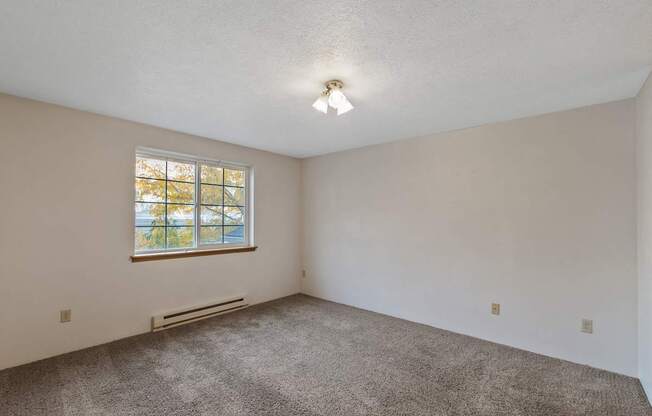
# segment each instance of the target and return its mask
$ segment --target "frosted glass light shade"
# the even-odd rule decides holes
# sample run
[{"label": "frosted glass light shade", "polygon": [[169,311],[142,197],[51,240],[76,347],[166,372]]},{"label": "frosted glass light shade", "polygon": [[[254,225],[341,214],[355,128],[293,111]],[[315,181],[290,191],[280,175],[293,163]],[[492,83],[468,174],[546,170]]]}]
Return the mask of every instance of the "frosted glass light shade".
[{"label": "frosted glass light shade", "polygon": [[337,114],[338,116],[343,114],[353,109],[354,108],[352,104],[350,103],[346,97],[344,97],[344,99],[337,108]]},{"label": "frosted glass light shade", "polygon": [[313,103],[312,107],[321,112],[325,114],[327,113],[328,109],[328,98],[326,95],[322,95]]},{"label": "frosted glass light shade", "polygon": [[342,92],[338,89],[333,89],[332,91],[331,89],[328,99],[328,104],[332,107],[336,109],[345,101],[346,101],[346,98]]}]

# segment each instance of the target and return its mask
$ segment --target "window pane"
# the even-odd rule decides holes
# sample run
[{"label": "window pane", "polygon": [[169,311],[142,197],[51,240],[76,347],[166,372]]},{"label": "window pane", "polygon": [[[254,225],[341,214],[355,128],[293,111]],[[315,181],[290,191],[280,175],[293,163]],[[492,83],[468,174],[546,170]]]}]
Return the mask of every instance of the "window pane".
[{"label": "window pane", "polygon": [[201,183],[214,184],[221,185],[223,180],[223,168],[207,165],[201,165]]},{"label": "window pane", "polygon": [[224,226],[224,243],[244,243],[244,226]]},{"label": "window pane", "polygon": [[248,195],[245,188],[248,169],[238,167],[228,168],[209,162],[170,160],[163,156],[137,156],[135,170],[136,175],[135,184],[135,251],[192,249],[201,245],[244,244],[246,237],[246,200]]},{"label": "window pane", "polygon": [[245,185],[245,178],[244,171],[240,170],[224,169],[224,184],[227,185],[237,186],[244,187]]},{"label": "window pane", "polygon": [[136,193],[136,201],[159,202],[164,202],[165,198],[165,181],[160,180],[146,179],[136,179],[135,185]]},{"label": "window pane", "polygon": [[227,225],[244,225],[244,207],[228,207],[224,206],[224,223]]},{"label": "window pane", "polygon": [[167,182],[167,187],[168,203],[181,203],[194,204],[194,197],[195,185],[191,183],[169,182],[171,181]]},{"label": "window pane", "polygon": [[167,210],[167,219],[168,225],[172,226],[187,225],[194,225],[194,205],[177,205],[169,204]]},{"label": "window pane", "polygon": [[200,244],[222,244],[222,226],[202,226],[200,232]]},{"label": "window pane", "polygon": [[225,205],[237,205],[241,206],[245,205],[245,192],[244,188],[238,188],[225,186],[225,192],[224,196],[225,200]]},{"label": "window pane", "polygon": [[191,248],[194,244],[194,227],[167,227],[167,248]]},{"label": "window pane", "polygon": [[222,192],[223,186],[205,185],[201,185],[201,203],[204,204],[218,205],[222,205],[223,197]]},{"label": "window pane", "polygon": [[167,161],[167,179],[170,180],[190,182],[194,183],[195,179],[195,163],[187,163],[172,161]]},{"label": "window pane", "polygon": [[135,230],[135,251],[165,249],[165,227],[137,227]]},{"label": "window pane", "polygon": [[201,225],[222,225],[222,206],[201,206]]},{"label": "window pane", "polygon": [[136,176],[150,178],[165,179],[166,175],[166,169],[165,160],[153,159],[140,157],[136,157]]},{"label": "window pane", "polygon": [[135,203],[136,222],[136,226],[160,226],[165,225],[165,204],[145,203]]}]

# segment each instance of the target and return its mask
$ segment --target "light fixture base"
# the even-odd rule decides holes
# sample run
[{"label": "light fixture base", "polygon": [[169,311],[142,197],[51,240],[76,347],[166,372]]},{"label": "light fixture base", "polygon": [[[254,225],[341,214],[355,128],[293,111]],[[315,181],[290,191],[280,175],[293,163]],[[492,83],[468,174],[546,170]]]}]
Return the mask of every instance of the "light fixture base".
[{"label": "light fixture base", "polygon": [[343,87],[343,82],[339,80],[331,80],[325,83],[327,90],[338,89],[342,89]]}]

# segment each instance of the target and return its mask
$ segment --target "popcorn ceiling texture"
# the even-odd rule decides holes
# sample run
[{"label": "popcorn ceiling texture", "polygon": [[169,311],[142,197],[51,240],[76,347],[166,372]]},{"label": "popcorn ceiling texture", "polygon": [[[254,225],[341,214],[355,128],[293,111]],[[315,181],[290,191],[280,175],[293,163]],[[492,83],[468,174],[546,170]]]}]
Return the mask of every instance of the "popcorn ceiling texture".
[{"label": "popcorn ceiling texture", "polygon": [[[652,64],[652,4],[649,0],[451,1],[254,1],[207,1],[162,2],[154,0],[112,2],[7,0],[0,3],[0,91],[266,150],[301,157],[609,101],[635,97]],[[318,113],[310,107],[327,79],[340,78],[356,110],[338,118]]]},{"label": "popcorn ceiling texture", "polygon": [[270,415],[289,416],[375,415],[576,416],[651,416],[652,412],[636,379],[523,351],[465,336],[301,295],[296,295],[223,316],[163,332],[143,335],[68,354],[0,372],[0,414],[17,416],[100,415]]}]

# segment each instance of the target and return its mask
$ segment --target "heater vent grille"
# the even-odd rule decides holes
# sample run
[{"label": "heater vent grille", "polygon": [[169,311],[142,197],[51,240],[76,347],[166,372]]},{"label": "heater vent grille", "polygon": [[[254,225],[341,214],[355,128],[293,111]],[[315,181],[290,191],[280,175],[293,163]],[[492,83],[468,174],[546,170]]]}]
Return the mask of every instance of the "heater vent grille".
[{"label": "heater vent grille", "polygon": [[152,317],[152,331],[158,331],[197,321],[211,317],[246,308],[248,304],[245,296],[237,296],[206,304],[181,309],[158,315]]}]

